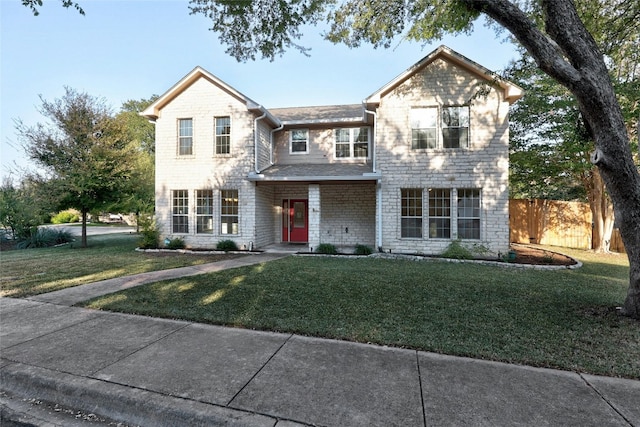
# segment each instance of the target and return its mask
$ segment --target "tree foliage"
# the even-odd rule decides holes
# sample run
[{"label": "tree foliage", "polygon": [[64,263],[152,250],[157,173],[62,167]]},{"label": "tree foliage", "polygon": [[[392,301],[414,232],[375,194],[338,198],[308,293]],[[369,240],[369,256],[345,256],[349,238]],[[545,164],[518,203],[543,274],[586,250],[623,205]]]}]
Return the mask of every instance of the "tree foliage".
[{"label": "tree foliage", "polygon": [[[28,7],[32,12],[34,16],[38,16],[40,14],[39,9],[43,4],[43,0],[22,0],[22,5]],[[72,0],[60,0],[63,7],[68,8],[72,7],[76,9],[82,16],[86,13],[84,11],[78,3]]]},{"label": "tree foliage", "polygon": [[132,160],[135,156],[127,139],[127,133],[122,121],[114,119],[104,100],[65,87],[65,96],[50,102],[42,99],[41,114],[51,122],[29,127],[18,121],[17,131],[27,154],[42,170],[39,177],[45,184],[52,198],[56,200],[60,208],[74,208],[82,212],[82,247],[86,246],[86,222],[88,213],[97,210],[110,203],[117,203],[130,186],[133,171]]}]

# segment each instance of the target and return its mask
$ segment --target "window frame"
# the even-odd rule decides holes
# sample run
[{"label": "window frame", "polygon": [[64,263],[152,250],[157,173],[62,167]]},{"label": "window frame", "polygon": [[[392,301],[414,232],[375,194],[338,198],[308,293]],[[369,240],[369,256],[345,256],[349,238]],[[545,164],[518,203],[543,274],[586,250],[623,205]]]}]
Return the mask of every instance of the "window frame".
[{"label": "window frame", "polygon": [[[209,189],[201,189],[195,191],[196,209],[196,234],[214,234],[214,197],[213,190]],[[205,222],[210,220],[210,226],[204,227]]]},{"label": "window frame", "polygon": [[[339,160],[369,159],[371,155],[371,126],[359,126],[361,127],[337,128],[334,129],[334,159]],[[356,156],[356,146],[366,144],[366,156]],[[348,146],[348,156],[338,156],[338,146]],[[338,141],[339,132],[348,132],[348,140],[344,141]],[[357,140],[355,131],[359,132],[357,136],[360,137],[363,129],[366,129],[366,141]]]},{"label": "window frame", "polygon": [[[297,129],[291,129],[289,132],[289,154],[294,155],[301,155],[308,154],[309,152],[310,132],[308,128],[301,128]],[[306,136],[304,140],[305,150],[303,151],[294,150],[294,134],[297,132],[305,132]],[[295,142],[299,144],[302,139],[298,139]]]},{"label": "window frame", "polygon": [[400,194],[400,237],[403,239],[422,239],[424,234],[423,230],[424,192],[422,188],[402,188]]},{"label": "window frame", "polygon": [[[481,240],[482,208],[482,191],[478,188],[459,188],[457,191],[456,201],[457,221],[457,235],[460,240]],[[461,230],[471,230],[474,234],[472,237],[462,236]],[[475,225],[472,227],[461,226],[461,221],[470,221]],[[468,192],[473,192],[470,198],[464,196]],[[467,205],[466,201],[471,201],[471,206]],[[470,209],[472,215],[468,215]]]},{"label": "window frame", "polygon": [[[435,149],[439,148],[439,140],[438,136],[439,132],[438,125],[440,114],[440,108],[437,106],[422,106],[418,107],[412,107],[410,111],[409,119],[411,130],[411,149],[414,150]],[[423,127],[414,127],[416,124],[420,125],[420,119],[415,117],[414,112],[417,116],[418,111],[435,111],[433,126]],[[428,130],[433,130],[433,147],[429,143],[429,139],[426,140],[426,146],[420,146],[418,145],[421,139],[416,139],[416,135],[420,135],[422,132],[426,132]]]},{"label": "window frame", "polygon": [[[193,118],[177,118],[177,155],[180,157],[188,157],[194,155],[194,122]],[[182,123],[188,121],[191,123],[190,130],[190,135],[182,135],[183,130]],[[189,153],[183,153],[183,148],[189,148]],[[189,140],[189,145],[183,145],[183,141]]]},{"label": "window frame", "polygon": [[[232,127],[231,116],[214,116],[214,154],[220,156],[231,155],[231,139]],[[219,126],[217,121],[227,119],[228,121],[227,126]],[[228,133],[217,133],[221,127],[226,131],[228,127]],[[226,148],[226,152],[221,152],[222,148]],[[225,140],[226,138],[226,142],[221,142]]]},{"label": "window frame", "polygon": [[[239,228],[239,191],[236,189],[222,189],[220,192],[220,235],[238,235],[240,231]],[[235,202],[230,204],[226,200],[234,198]],[[231,224],[231,232],[229,232],[229,224]],[[227,221],[231,218],[231,222]]]},{"label": "window frame", "polygon": [[185,189],[181,189],[179,190],[172,190],[171,197],[171,229],[173,234],[189,234],[189,191]]},{"label": "window frame", "polygon": [[[446,106],[442,106],[441,119],[441,147],[446,150],[453,149],[468,149],[470,145],[470,109],[469,105],[450,105]],[[466,129],[464,145],[461,144],[460,134],[458,134],[457,142],[458,146],[445,146],[445,141],[452,141],[451,137],[447,138],[445,136],[445,130],[452,130],[457,129],[459,133],[462,129]],[[455,109],[457,110],[458,125],[451,125],[445,122],[445,112]],[[463,108],[466,113],[466,125],[461,125],[460,122],[461,115],[459,113]],[[448,117],[451,117],[450,113]]]},{"label": "window frame", "polygon": [[[452,233],[452,190],[449,188],[428,188],[428,195],[427,223],[429,228],[428,239],[451,239]],[[439,201],[443,202],[442,204],[435,203]],[[448,200],[448,204],[444,202]]]}]

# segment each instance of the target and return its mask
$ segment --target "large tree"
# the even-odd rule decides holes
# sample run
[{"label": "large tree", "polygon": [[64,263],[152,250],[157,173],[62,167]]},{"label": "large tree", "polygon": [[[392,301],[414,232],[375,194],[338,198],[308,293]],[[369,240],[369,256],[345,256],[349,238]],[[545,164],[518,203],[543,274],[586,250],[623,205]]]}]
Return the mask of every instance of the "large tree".
[{"label": "large tree", "polygon": [[19,121],[17,125],[18,135],[28,156],[39,166],[41,181],[47,184],[50,196],[57,201],[60,208],[77,208],[82,214],[82,248],[87,246],[86,230],[87,214],[92,211],[98,210],[108,204],[118,202],[130,187],[133,154],[127,139],[127,133],[121,121],[115,120],[104,100],[65,87],[65,96],[50,102],[42,99],[41,115],[49,119],[48,123],[28,126]]},{"label": "large tree", "polygon": [[328,0],[255,1],[191,0],[191,13],[200,13],[212,19],[214,31],[219,32],[221,40],[230,46],[228,52],[240,60],[252,59],[258,54],[270,58],[282,53],[286,48],[298,46],[302,23],[315,23],[328,17],[332,25],[327,39],[356,47],[365,41],[376,46],[390,46],[398,35],[408,39],[428,41],[440,38],[445,33],[470,32],[476,19],[483,14],[511,33],[533,58],[539,68],[569,90],[576,99],[579,110],[593,138],[595,147],[590,160],[598,169],[612,200],[630,263],[630,280],[627,296],[622,308],[622,313],[640,319],[640,175],[633,161],[629,136],[604,57],[593,37],[586,28],[584,21],[596,20],[599,7],[616,7],[615,20],[608,23],[621,31],[630,26],[639,26],[640,4],[619,0],[602,2],[586,1],[593,16],[580,15],[572,0],[509,1],[505,0],[419,0],[410,2],[386,0],[347,0],[339,2]]}]

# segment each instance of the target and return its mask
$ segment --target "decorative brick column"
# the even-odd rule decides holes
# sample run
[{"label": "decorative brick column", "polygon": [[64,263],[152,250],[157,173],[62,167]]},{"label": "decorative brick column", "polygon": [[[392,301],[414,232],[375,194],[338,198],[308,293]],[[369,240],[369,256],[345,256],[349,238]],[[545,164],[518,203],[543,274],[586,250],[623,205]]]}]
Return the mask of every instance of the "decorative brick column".
[{"label": "decorative brick column", "polygon": [[308,238],[309,250],[312,251],[316,249],[320,243],[320,220],[321,216],[320,207],[320,188],[319,184],[310,184],[308,188]]}]

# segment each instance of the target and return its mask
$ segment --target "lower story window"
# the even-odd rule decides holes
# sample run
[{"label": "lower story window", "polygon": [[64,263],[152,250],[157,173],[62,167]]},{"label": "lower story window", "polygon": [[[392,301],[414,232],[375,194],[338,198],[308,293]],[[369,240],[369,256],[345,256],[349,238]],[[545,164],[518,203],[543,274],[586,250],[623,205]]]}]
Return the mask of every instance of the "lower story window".
[{"label": "lower story window", "polygon": [[450,189],[429,189],[429,217],[428,221],[429,227],[429,238],[450,238],[451,234],[451,193]]},{"label": "lower story window", "polygon": [[422,238],[422,189],[401,189],[401,238]]},{"label": "lower story window", "polygon": [[189,233],[189,228],[188,213],[189,205],[188,190],[173,190],[172,197],[172,233]]},{"label": "lower story window", "polygon": [[458,236],[461,239],[480,239],[480,189],[457,189],[457,210],[458,218],[457,222]]},{"label": "lower story window", "polygon": [[238,234],[238,190],[221,190],[221,234]]},{"label": "lower story window", "polygon": [[196,233],[201,234],[213,234],[213,190],[196,190]]}]

